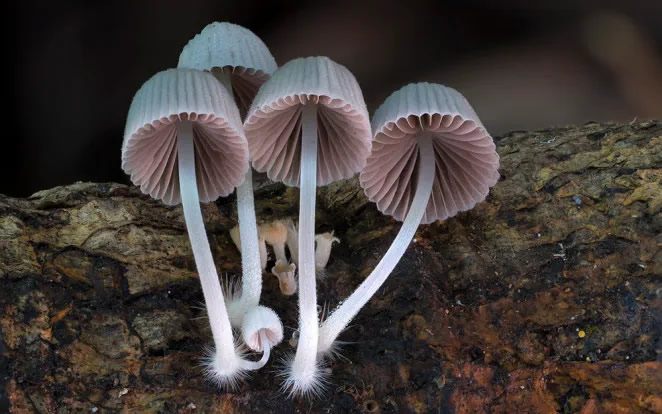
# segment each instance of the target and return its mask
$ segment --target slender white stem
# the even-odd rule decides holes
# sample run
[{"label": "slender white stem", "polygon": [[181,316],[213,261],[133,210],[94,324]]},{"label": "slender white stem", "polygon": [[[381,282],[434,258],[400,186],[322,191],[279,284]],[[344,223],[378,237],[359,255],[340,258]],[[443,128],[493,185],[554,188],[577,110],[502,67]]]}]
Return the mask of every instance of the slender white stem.
[{"label": "slender white stem", "polygon": [[218,360],[221,364],[225,362],[229,366],[236,365],[236,358],[231,326],[225,304],[221,287],[207,237],[201,213],[195,169],[195,160],[193,138],[193,124],[189,121],[177,122],[179,176],[181,197],[186,225],[201,283]]},{"label": "slender white stem", "polygon": [[[242,262],[242,282],[241,299],[229,302],[228,311],[232,326],[237,327],[241,326],[243,317],[246,312],[259,304],[262,286],[262,265],[260,246],[258,236],[254,203],[252,176],[252,169],[250,165],[243,182],[237,189],[237,203]],[[226,89],[233,98],[231,77],[222,70],[217,70],[212,73]]]},{"label": "slender white stem", "polygon": [[405,252],[417,229],[424,215],[431,193],[434,180],[435,168],[435,159],[432,144],[432,138],[427,132],[418,137],[419,153],[419,175],[415,194],[412,204],[397,236],[382,259],[371,273],[361,284],[324,322],[320,328],[319,335],[318,352],[325,353],[331,350],[334,341],[340,333],[383,284]]},{"label": "slender white stem", "polygon": [[270,356],[270,345],[266,336],[264,328],[259,331],[260,338],[263,348],[263,353],[261,359],[258,361],[254,361],[242,360],[241,365],[242,368],[248,370],[257,370],[263,367],[267,362]]},{"label": "slender white stem", "polygon": [[262,273],[259,242],[254,203],[252,179],[252,168],[249,166],[244,182],[237,188],[237,202],[240,234],[242,262],[242,286],[241,305],[236,309],[241,315],[233,315],[232,308],[230,316],[234,326],[240,326],[243,315],[247,310],[258,305],[260,300],[262,285]]},{"label": "slender white stem", "polygon": [[310,386],[316,377],[317,362],[316,357],[319,325],[318,320],[316,296],[315,255],[315,216],[316,194],[317,160],[317,104],[307,103],[302,107],[302,140],[300,178],[300,200],[299,223],[298,251],[299,257],[299,336],[298,345],[290,373],[296,383],[295,387],[305,389]]}]

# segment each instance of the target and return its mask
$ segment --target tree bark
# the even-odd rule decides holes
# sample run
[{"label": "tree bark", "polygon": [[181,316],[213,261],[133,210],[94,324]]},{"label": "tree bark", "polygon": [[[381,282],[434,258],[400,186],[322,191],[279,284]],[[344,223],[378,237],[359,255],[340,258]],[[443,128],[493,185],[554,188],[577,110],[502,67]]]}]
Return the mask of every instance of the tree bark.
[{"label": "tree bark", "polygon": [[[645,121],[626,124],[595,124],[530,132],[514,132],[495,139],[501,159],[501,179],[484,202],[452,219],[420,227],[415,240],[387,282],[341,336],[343,358],[327,364],[332,382],[321,399],[287,399],[279,392],[278,361],[295,350],[288,342],[297,324],[296,296],[281,296],[276,278],[265,272],[263,303],[276,309],[288,330],[267,367],[253,374],[237,391],[220,392],[204,380],[199,362],[211,341],[201,293],[180,206],[168,207],[141,194],[137,188],[118,184],[78,183],[39,192],[26,200],[0,196],[0,412],[245,412],[249,413],[312,412],[447,412],[451,413],[662,412],[662,121]],[[388,247],[400,224],[376,211],[353,179],[318,189],[317,232],[334,230],[341,243],[333,248],[325,279],[318,282],[318,302],[332,309],[366,277]],[[225,278],[240,277],[240,256],[227,233],[236,223],[235,196],[202,206],[206,226],[219,273]],[[298,190],[262,180],[256,186],[257,217],[263,221],[297,216]]]}]

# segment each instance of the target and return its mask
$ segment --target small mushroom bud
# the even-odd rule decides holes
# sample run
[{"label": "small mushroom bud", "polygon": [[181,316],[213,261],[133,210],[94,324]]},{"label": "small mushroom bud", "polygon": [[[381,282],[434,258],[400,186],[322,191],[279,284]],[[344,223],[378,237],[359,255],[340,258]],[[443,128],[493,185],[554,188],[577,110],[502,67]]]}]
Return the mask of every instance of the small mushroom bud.
[{"label": "small mushroom bud", "polygon": [[315,257],[315,263],[316,271],[320,272],[324,270],[328,262],[330,255],[332,246],[334,242],[341,242],[337,237],[334,237],[334,231],[315,235],[315,240],[316,244]]},{"label": "small mushroom bud", "polygon": [[269,359],[270,349],[280,343],[284,337],[282,324],[278,316],[272,309],[262,306],[256,306],[247,312],[244,317],[242,324],[242,337],[247,346],[254,351],[263,353],[262,357],[259,361],[251,362],[253,369],[258,369],[264,366]]},{"label": "small mushroom bud", "polygon": [[269,223],[265,223],[259,226],[259,235],[264,238],[265,241],[273,247],[277,262],[278,261],[288,262],[285,253],[285,245],[287,241],[288,234],[288,230],[285,223],[281,220],[276,220]]},{"label": "small mushroom bud", "polygon": [[279,286],[282,294],[287,295],[291,295],[295,293],[297,289],[297,284],[295,276],[296,270],[296,266],[293,262],[289,264],[278,259],[275,266],[271,268],[272,274],[276,276],[279,280]]}]

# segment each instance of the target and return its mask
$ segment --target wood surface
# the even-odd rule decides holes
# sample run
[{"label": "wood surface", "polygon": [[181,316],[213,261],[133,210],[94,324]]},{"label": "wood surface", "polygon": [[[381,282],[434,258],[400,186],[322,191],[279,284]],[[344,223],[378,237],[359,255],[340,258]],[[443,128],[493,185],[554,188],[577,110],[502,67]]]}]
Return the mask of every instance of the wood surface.
[{"label": "wood surface", "polygon": [[[141,194],[137,188],[120,184],[77,183],[40,192],[25,200],[0,195],[0,412],[29,413],[74,412],[233,413],[345,412],[460,413],[661,413],[662,405],[662,121],[640,121],[627,124],[599,124],[510,133],[495,139],[501,159],[501,179],[484,203],[449,220],[420,227],[415,240],[387,282],[341,336],[343,358],[327,364],[332,382],[321,399],[289,399],[279,391],[278,363],[295,349],[288,343],[297,324],[296,296],[281,296],[275,277],[265,273],[263,302],[278,312],[286,327],[285,341],[274,350],[272,360],[233,392],[221,392],[204,380],[199,362],[211,340],[181,207],[168,207]],[[376,211],[353,179],[318,189],[317,232],[334,230],[341,243],[333,248],[325,279],[318,283],[318,302],[332,309],[371,271],[392,241],[400,224]],[[236,223],[236,200],[233,196],[202,206],[215,262],[224,279],[240,276],[240,256],[227,233]],[[298,215],[298,190],[260,179],[256,186],[257,217],[261,222]]]}]

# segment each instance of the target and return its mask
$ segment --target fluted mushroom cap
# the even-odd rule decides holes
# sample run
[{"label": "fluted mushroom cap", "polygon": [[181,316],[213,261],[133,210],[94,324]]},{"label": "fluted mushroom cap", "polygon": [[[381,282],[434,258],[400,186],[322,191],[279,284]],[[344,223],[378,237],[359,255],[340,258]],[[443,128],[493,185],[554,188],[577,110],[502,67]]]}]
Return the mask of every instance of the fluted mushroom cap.
[{"label": "fluted mushroom cap", "polygon": [[269,178],[293,186],[299,186],[301,150],[301,128],[302,106],[309,102],[318,103],[318,136],[317,185],[322,186],[337,180],[349,178],[363,169],[371,147],[371,133],[367,109],[359,86],[354,76],[344,67],[325,57],[309,57],[292,60],[277,70],[260,89],[246,118],[244,125],[253,167],[258,171],[267,173]]},{"label": "fluted mushroom cap", "polygon": [[193,37],[183,49],[179,58],[178,67],[209,71],[222,70],[230,76],[233,87],[238,99],[238,104],[244,112],[248,110],[259,88],[277,68],[276,62],[263,41],[248,29],[238,25],[226,22],[213,22],[205,27],[200,33]]},{"label": "fluted mushroom cap", "polygon": [[171,69],[156,74],[137,91],[129,110],[122,148],[122,168],[143,192],[170,205],[180,203],[180,197],[177,155],[178,151],[176,123],[187,120],[193,122],[193,138],[195,149],[195,164],[200,201],[212,201],[221,196],[227,196],[241,183],[248,168],[248,149],[237,107],[229,94],[211,74],[191,69]]},{"label": "fluted mushroom cap", "polygon": [[242,336],[244,341],[248,347],[255,351],[260,352],[264,349],[264,344],[260,335],[260,331],[264,331],[269,347],[274,347],[283,340],[283,329],[282,324],[278,316],[272,309],[262,306],[257,306],[250,309],[244,316],[242,323]]},{"label": "fluted mushroom cap", "polygon": [[368,198],[376,203],[379,210],[401,221],[405,218],[413,199],[416,188],[419,152],[416,137],[424,133],[432,134],[436,169],[432,193],[421,223],[426,224],[453,216],[459,212],[468,210],[487,196],[489,190],[498,180],[499,157],[491,137],[466,99],[456,90],[438,84],[418,83],[405,86],[388,97],[374,114],[372,124],[374,136],[372,151],[360,176],[360,182]]}]

